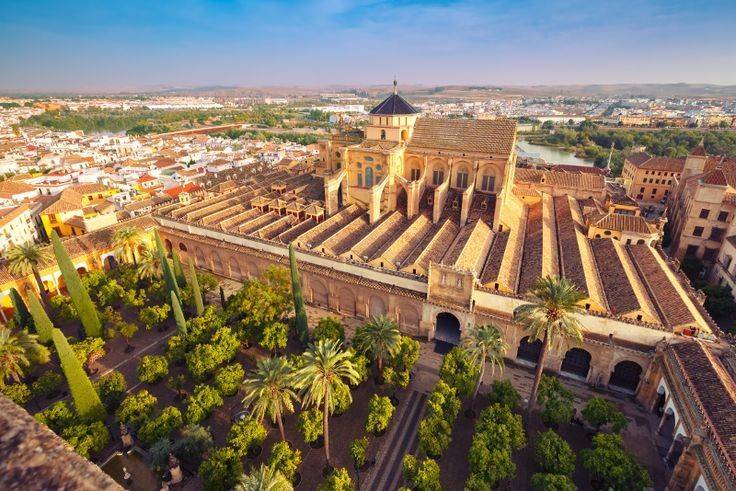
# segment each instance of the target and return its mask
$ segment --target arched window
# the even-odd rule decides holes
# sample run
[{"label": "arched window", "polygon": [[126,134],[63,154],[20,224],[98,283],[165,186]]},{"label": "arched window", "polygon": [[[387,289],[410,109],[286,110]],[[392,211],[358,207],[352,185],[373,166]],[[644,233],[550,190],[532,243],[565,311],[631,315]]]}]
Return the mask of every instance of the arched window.
[{"label": "arched window", "polygon": [[441,169],[434,169],[433,172],[433,185],[438,186],[444,182],[444,170],[440,168]]},{"label": "arched window", "polygon": [[401,137],[402,141],[406,141],[408,138],[408,131],[404,129],[404,130],[401,131]]},{"label": "arched window", "polygon": [[411,173],[410,175],[411,179],[409,180],[415,181],[420,179],[421,175],[421,169],[415,167],[411,169]]},{"label": "arched window", "polygon": [[365,186],[368,187],[372,187],[373,185],[373,171],[372,167],[367,166],[365,169]]},{"label": "arched window", "polygon": [[457,172],[455,186],[463,189],[467,188],[468,184],[468,173],[466,169],[459,169]]},{"label": "arched window", "polygon": [[481,182],[481,190],[487,192],[493,192],[495,188],[495,176],[486,171],[487,172],[483,174]]},{"label": "arched window", "polygon": [[386,138],[386,132],[385,130],[381,130],[381,132],[380,136],[381,140],[385,140]]}]

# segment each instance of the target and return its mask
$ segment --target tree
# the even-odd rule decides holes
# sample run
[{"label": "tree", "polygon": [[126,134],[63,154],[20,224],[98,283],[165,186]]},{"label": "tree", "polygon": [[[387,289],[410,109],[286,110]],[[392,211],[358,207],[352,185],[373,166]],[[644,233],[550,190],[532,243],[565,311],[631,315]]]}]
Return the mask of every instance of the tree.
[{"label": "tree", "polygon": [[141,231],[135,227],[129,226],[124,226],[114,231],[112,238],[112,244],[115,249],[115,254],[124,262],[131,260],[133,265],[137,265],[136,250],[142,243],[143,239]]},{"label": "tree", "polygon": [[168,363],[166,359],[163,355],[146,355],[141,360],[137,368],[137,374],[140,381],[154,384],[160,381],[168,375]]},{"label": "tree", "polygon": [[544,473],[536,473],[532,476],[531,483],[531,487],[532,491],[577,491],[577,488],[572,480],[569,476]]},{"label": "tree", "polygon": [[62,431],[60,436],[70,444],[78,454],[88,459],[91,454],[95,454],[101,451],[110,440],[110,434],[102,421],[95,421],[91,423],[81,423],[66,427]]},{"label": "tree", "polygon": [[44,372],[41,376],[32,383],[31,388],[34,397],[46,397],[58,393],[64,381],[64,376],[54,371],[49,370]]},{"label": "tree", "polygon": [[216,389],[207,385],[202,384],[195,386],[193,395],[188,400],[185,414],[187,422],[197,424],[209,417],[215,408],[223,405],[224,401]]},{"label": "tree", "polygon": [[93,337],[89,337],[75,343],[71,347],[77,359],[86,369],[88,373],[93,373],[94,369],[94,363],[106,354],[105,347],[105,341],[101,338]]},{"label": "tree", "polygon": [[144,325],[147,330],[151,330],[155,327],[160,327],[165,322],[169,315],[171,308],[168,304],[159,305],[146,307],[140,310],[138,316],[139,319]]},{"label": "tree", "polygon": [[116,410],[124,398],[127,390],[127,383],[122,373],[115,371],[111,372],[99,378],[95,383],[95,388],[101,400],[108,411],[112,412]]},{"label": "tree", "polygon": [[175,277],[167,258],[167,254],[157,230],[154,231],[155,241],[156,244],[164,280],[168,291],[175,293],[177,301],[181,303],[181,294]]},{"label": "tree", "polygon": [[440,457],[450,444],[452,431],[452,425],[456,419],[461,406],[461,402],[457,395],[457,389],[440,380],[430,394],[427,400],[427,408],[424,419],[420,422],[418,433],[420,449],[432,457]]},{"label": "tree", "polygon": [[196,310],[197,316],[201,316],[204,311],[204,307],[202,294],[197,276],[196,270],[194,264],[190,258],[189,265],[189,280],[191,285],[193,302]]},{"label": "tree", "polygon": [[294,247],[293,243],[289,243],[289,250],[290,271],[292,292],[295,311],[295,324],[297,334],[302,344],[306,345],[308,338],[308,322],[305,309],[298,268]]},{"label": "tree", "polygon": [[366,432],[375,434],[379,434],[386,430],[390,421],[394,411],[394,407],[389,398],[384,396],[380,396],[374,394],[369,403],[369,411],[365,425]]},{"label": "tree", "polygon": [[550,426],[556,426],[562,423],[570,421],[574,414],[574,395],[570,390],[566,388],[558,378],[553,376],[543,375],[539,384],[538,399],[538,403],[543,406],[541,417],[545,425]]},{"label": "tree", "polygon": [[23,382],[17,383],[7,384],[1,387],[0,388],[0,392],[18,405],[21,406],[25,405],[30,399],[32,394],[28,386]]},{"label": "tree", "polygon": [[139,261],[136,268],[139,278],[151,280],[159,277],[159,272],[161,268],[161,258],[157,251],[153,251],[145,247],[140,253]]},{"label": "tree", "polygon": [[369,443],[369,439],[365,436],[355,440],[350,444],[349,448],[349,452],[355,468],[356,470],[360,470],[366,464],[367,460],[367,450]]},{"label": "tree", "polygon": [[533,409],[543,371],[545,358],[549,347],[565,342],[582,343],[581,324],[575,316],[583,311],[577,304],[584,299],[584,295],[567,278],[546,276],[537,280],[529,293],[528,298],[529,303],[516,308],[514,312],[514,317],[529,333],[529,342],[542,340],[542,347],[537,364],[534,380],[527,408],[528,416]]},{"label": "tree", "polygon": [[304,410],[299,413],[298,420],[298,428],[302,433],[306,443],[311,444],[317,441],[324,433],[323,418],[323,414],[321,410],[313,407],[312,409]]},{"label": "tree", "polygon": [[180,288],[184,288],[187,284],[186,279],[180,257],[176,249],[172,249],[172,262],[174,275]]},{"label": "tree", "polygon": [[78,422],[78,418],[65,401],[59,401],[40,412],[34,415],[35,419],[46,426],[59,436],[64,428],[74,425]]},{"label": "tree", "polygon": [[126,352],[132,351],[133,347],[130,343],[130,341],[139,329],[137,325],[133,323],[129,322],[123,322],[118,325],[118,331],[124,340],[126,344]]},{"label": "tree", "polygon": [[181,437],[176,443],[174,449],[175,455],[194,467],[198,467],[202,460],[202,456],[208,453],[214,444],[213,438],[208,429],[198,425],[190,425],[184,427],[181,431]]},{"label": "tree", "polygon": [[135,394],[128,395],[121,403],[116,412],[116,416],[119,421],[134,428],[138,428],[151,417],[156,407],[157,402],[157,398],[144,389]]},{"label": "tree", "polygon": [[453,347],[443,358],[440,370],[440,379],[444,381],[452,387],[456,388],[458,393],[464,396],[469,396],[472,392],[480,374],[481,367],[476,363],[474,363],[466,351],[460,347]]},{"label": "tree", "polygon": [[379,316],[364,324],[357,329],[352,342],[355,348],[364,354],[368,354],[376,360],[379,378],[383,376],[383,361],[390,357],[398,347],[401,337],[398,327],[395,322],[385,316]]},{"label": "tree", "polygon": [[417,491],[439,491],[442,489],[440,483],[440,471],[439,466],[435,460],[428,458],[420,460],[410,454],[406,454],[403,459],[403,474],[404,480],[410,490]]},{"label": "tree", "polygon": [[595,428],[597,433],[603,425],[612,424],[612,431],[618,433],[628,425],[628,420],[616,407],[612,402],[606,400],[598,396],[589,399],[582,411],[582,415],[585,420]]},{"label": "tree", "polygon": [[568,443],[553,430],[549,429],[536,437],[534,444],[534,450],[535,460],[540,467],[547,473],[564,475],[572,475],[575,469],[575,456]]},{"label": "tree", "polygon": [[283,349],[287,346],[289,328],[286,324],[279,322],[275,322],[264,326],[259,341],[259,345],[263,348],[268,350],[274,353],[279,348]]},{"label": "tree", "polygon": [[280,472],[272,467],[261,464],[259,468],[247,475],[243,474],[234,489],[234,491],[292,491],[293,487],[286,477]]},{"label": "tree", "polygon": [[490,393],[487,395],[491,404],[499,404],[507,407],[512,410],[518,406],[521,398],[518,392],[514,387],[510,380],[506,379],[501,381],[497,380],[493,381]]},{"label": "tree", "polygon": [[350,387],[346,384],[337,384],[333,396],[335,404],[333,415],[340,415],[344,413],[349,408],[352,403],[352,397]]},{"label": "tree", "polygon": [[220,300],[221,306],[223,310],[226,309],[227,305],[227,301],[225,293],[223,288],[221,284],[219,287]]},{"label": "tree", "polygon": [[303,404],[308,407],[322,407],[323,415],[323,428],[327,465],[330,466],[329,428],[329,415],[334,408],[334,400],[332,395],[337,384],[357,381],[358,375],[352,364],[350,353],[342,350],[337,342],[323,340],[309,347],[303,355],[304,365],[296,371],[294,378],[296,387],[300,389]]},{"label": "tree", "polygon": [[67,286],[72,301],[79,316],[87,336],[94,337],[102,337],[102,326],[96,309],[87,291],[82,284],[81,280],[78,273],[67,252],[54,230],[51,235],[52,244],[59,268]]},{"label": "tree", "polygon": [[241,363],[235,363],[226,366],[217,371],[214,382],[218,390],[223,397],[228,397],[236,394],[244,378],[245,373]]},{"label": "tree", "polygon": [[30,313],[33,318],[35,328],[39,338],[39,341],[44,344],[51,342],[51,333],[53,328],[53,324],[49,318],[40,301],[36,294],[26,289],[26,293],[28,300],[28,304]]},{"label": "tree", "polygon": [[292,449],[288,442],[283,441],[277,443],[272,447],[270,455],[267,462],[267,465],[280,472],[291,482],[293,482],[297,472],[298,468],[302,461],[301,451],[298,449]]},{"label": "tree", "polygon": [[33,274],[43,305],[48,305],[48,293],[41,278],[39,270],[39,266],[44,263],[49,263],[52,259],[52,255],[47,249],[35,244],[30,243],[12,247],[7,253],[7,266],[10,273],[14,275],[26,277]]},{"label": "tree", "polygon": [[7,327],[0,327],[0,390],[4,387],[7,380],[11,380],[15,382],[21,382],[24,375],[24,370],[32,366],[33,362],[47,362],[49,358],[49,350],[39,343],[36,335],[29,334],[27,331],[20,331],[14,334]]},{"label": "tree", "polygon": [[105,414],[105,410],[99,397],[85,371],[69,345],[65,336],[59,329],[55,328],[52,332],[52,337],[60,362],[62,370],[66,377],[75,407],[77,412],[82,419],[91,421],[104,419]]},{"label": "tree", "polygon": [[170,292],[171,311],[173,312],[173,316],[177,327],[177,331],[180,335],[186,333],[187,329],[187,324],[182,310],[181,305],[178,301],[174,292]]},{"label": "tree", "polygon": [[333,470],[325,480],[325,481],[318,486],[318,491],[355,491],[355,486],[349,473],[346,468],[338,468]]},{"label": "tree", "polygon": [[10,296],[14,312],[13,317],[16,327],[31,332],[34,330],[33,319],[25,303],[14,286],[10,290]]},{"label": "tree", "polygon": [[344,327],[338,319],[333,317],[323,317],[318,322],[312,333],[312,338],[314,342],[324,339],[336,340],[343,344],[345,338]]},{"label": "tree", "polygon": [[283,414],[294,412],[294,401],[298,399],[296,392],[292,389],[293,381],[292,368],[285,357],[277,357],[275,358],[265,358],[258,361],[256,369],[249,372],[248,377],[243,383],[244,398],[242,402],[245,407],[249,407],[256,418],[262,422],[265,416],[269,415],[272,420],[278,424],[281,439],[286,441],[283,423]]},{"label": "tree", "polygon": [[615,434],[600,434],[593,436],[593,448],[581,450],[581,460],[583,467],[595,477],[601,480],[604,488],[616,491],[641,491],[651,486],[651,479],[646,469],[637,464],[635,457],[625,451],[622,436]]},{"label": "tree", "polygon": [[508,346],[503,340],[502,335],[498,328],[491,324],[487,324],[479,327],[474,327],[470,329],[468,334],[463,340],[462,345],[471,360],[471,362],[480,366],[480,373],[473,392],[471,406],[476,399],[484,376],[486,361],[490,362],[492,375],[494,374],[496,366],[503,371],[504,365],[503,359]]},{"label": "tree", "polygon": [[234,423],[231,427],[228,433],[227,440],[229,446],[236,450],[239,455],[243,457],[247,455],[256,455],[259,451],[267,435],[267,429],[259,422],[253,418],[243,418]]},{"label": "tree", "polygon": [[[202,480],[205,491],[230,491],[238,482],[238,480],[243,472],[242,460],[235,450],[229,447],[222,447],[212,451],[207,458],[199,465],[198,473]],[[257,490],[261,488],[240,488],[239,484],[238,489],[249,490]]]},{"label": "tree", "polygon": [[162,410],[160,414],[154,418],[148,420],[138,430],[137,435],[143,443],[149,446],[158,440],[167,437],[173,432],[178,429],[183,425],[183,419],[180,410],[173,406],[168,406]]}]

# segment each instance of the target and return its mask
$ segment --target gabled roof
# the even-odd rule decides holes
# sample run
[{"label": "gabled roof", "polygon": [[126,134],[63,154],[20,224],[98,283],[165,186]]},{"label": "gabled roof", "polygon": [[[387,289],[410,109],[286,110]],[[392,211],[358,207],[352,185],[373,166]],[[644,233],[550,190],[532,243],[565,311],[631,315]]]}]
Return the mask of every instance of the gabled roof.
[{"label": "gabled roof", "polygon": [[630,155],[625,159],[635,166],[638,167],[652,157],[646,152],[637,152]]},{"label": "gabled roof", "polygon": [[401,96],[397,93],[393,93],[370,111],[370,114],[375,115],[409,115],[418,113],[420,112]]},{"label": "gabled roof", "polygon": [[440,149],[490,154],[509,155],[513,149],[516,132],[516,122],[512,120],[503,118],[491,120],[452,119],[437,118],[419,118],[415,124],[413,134],[408,146],[409,150],[416,149]]}]

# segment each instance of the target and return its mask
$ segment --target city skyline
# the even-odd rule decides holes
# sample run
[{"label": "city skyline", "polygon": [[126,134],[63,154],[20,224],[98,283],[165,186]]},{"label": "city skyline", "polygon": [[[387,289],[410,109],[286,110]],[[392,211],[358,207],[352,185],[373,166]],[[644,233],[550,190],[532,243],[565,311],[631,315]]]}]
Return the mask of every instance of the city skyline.
[{"label": "city skyline", "polygon": [[0,91],[36,92],[139,91],[162,87],[233,86],[243,87],[284,86],[365,85],[384,84],[396,74],[403,84],[484,84],[501,85],[655,83],[687,83],[736,84],[736,62],[731,48],[736,40],[730,25],[736,17],[736,5],[714,0],[695,6],[685,2],[645,1],[600,5],[587,2],[404,2],[399,5],[380,1],[355,2],[322,0],[301,3],[283,2],[270,3],[199,1],[147,4],[137,1],[105,6],[82,2],[10,2],[0,23],[0,42],[13,48],[0,53]]}]

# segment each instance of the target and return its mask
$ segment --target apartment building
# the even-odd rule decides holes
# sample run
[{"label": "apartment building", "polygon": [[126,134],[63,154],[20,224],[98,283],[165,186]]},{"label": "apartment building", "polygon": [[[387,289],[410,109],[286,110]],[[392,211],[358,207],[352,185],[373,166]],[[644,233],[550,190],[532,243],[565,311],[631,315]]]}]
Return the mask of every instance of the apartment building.
[{"label": "apartment building", "polygon": [[4,256],[8,250],[15,246],[35,242],[38,238],[38,231],[32,217],[30,206],[27,204],[22,204],[17,206],[0,209],[0,255]]},{"label": "apartment building", "polygon": [[636,152],[625,159],[622,174],[627,195],[642,205],[659,205],[664,203],[671,192],[675,183],[680,179],[685,162],[685,158],[658,157],[651,156],[645,152]]}]

